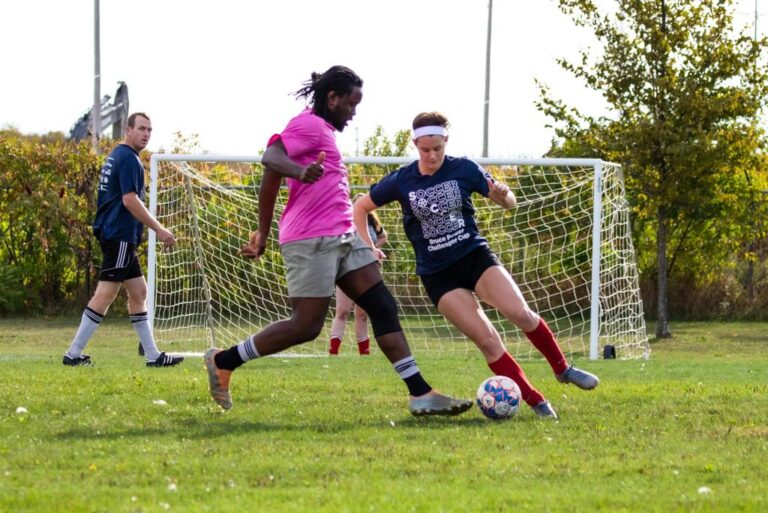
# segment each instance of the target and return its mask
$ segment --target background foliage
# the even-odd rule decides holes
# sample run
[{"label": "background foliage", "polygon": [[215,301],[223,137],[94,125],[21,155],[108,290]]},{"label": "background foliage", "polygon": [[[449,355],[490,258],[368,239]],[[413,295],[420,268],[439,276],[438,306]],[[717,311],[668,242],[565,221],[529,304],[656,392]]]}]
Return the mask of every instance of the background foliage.
[{"label": "background foliage", "polygon": [[[0,131],[0,278],[5,285],[0,290],[0,315],[31,313],[63,313],[79,311],[92,295],[101,255],[91,233],[91,224],[95,208],[95,185],[102,160],[115,143],[104,139],[100,154],[96,154],[88,143],[76,143],[66,140],[62,134],[24,135],[12,130]],[[744,211],[757,212],[765,207],[765,198],[756,192],[760,182],[749,188],[743,180],[744,191],[723,199],[703,231],[697,229],[687,236],[700,242],[688,245],[677,263],[669,298],[674,319],[768,319],[768,292],[766,264],[765,226],[761,216],[753,218],[758,231],[746,224]],[[646,312],[653,318],[655,290],[654,250],[648,220],[640,215],[641,207],[634,210],[636,242]],[[364,155],[401,156],[406,154],[410,139],[408,131],[400,131],[390,138],[380,128],[365,142]],[[387,251],[392,253],[387,265],[394,266],[407,261],[411,250],[406,240],[400,244],[388,244]],[[200,152],[195,138],[179,134],[177,145],[170,152]],[[385,225],[399,224],[398,208],[380,209]],[[361,169],[353,165],[349,169],[352,186],[366,186]],[[630,203],[636,206],[646,200],[636,187],[628,189]],[[392,286],[418,286],[418,281],[411,269],[402,269],[402,276],[414,278]],[[739,206],[740,215],[735,215],[729,205],[752,201],[751,207]],[[258,172],[247,183],[257,186]],[[145,151],[142,156],[148,168],[149,155]],[[113,308],[125,308],[121,298]],[[382,175],[392,170],[381,168]],[[370,177],[370,165],[365,174]]]},{"label": "background foliage", "polygon": [[768,301],[768,237],[765,220],[768,213],[768,161],[765,154],[766,138],[761,122],[768,86],[765,56],[766,41],[734,29],[732,0],[703,0],[695,3],[682,0],[615,0],[609,9],[598,9],[593,0],[559,0],[560,7],[575,23],[595,33],[600,49],[584,49],[576,62],[560,61],[561,66],[603,96],[610,115],[600,118],[589,117],[552,96],[544,83],[539,108],[553,119],[557,135],[550,156],[592,156],[621,164],[625,174],[646,312],[658,317],[657,336],[669,334],[665,322],[670,318],[765,318]]},{"label": "background foliage", "polygon": [[43,136],[22,135],[13,130],[2,130],[0,134],[0,249],[0,275],[3,285],[0,289],[0,313],[18,313],[57,309],[88,297],[93,283],[94,246],[90,226],[95,208],[94,190],[101,162],[89,143],[76,143],[64,139],[62,134],[53,133]]}]

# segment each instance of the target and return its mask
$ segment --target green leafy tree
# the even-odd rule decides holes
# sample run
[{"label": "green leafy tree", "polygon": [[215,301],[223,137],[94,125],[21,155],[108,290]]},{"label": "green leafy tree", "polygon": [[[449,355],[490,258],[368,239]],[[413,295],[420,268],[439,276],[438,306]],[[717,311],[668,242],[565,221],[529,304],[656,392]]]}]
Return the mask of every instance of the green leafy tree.
[{"label": "green leafy tree", "polygon": [[623,164],[638,245],[640,266],[656,275],[657,338],[670,337],[668,296],[670,276],[679,276],[681,287],[721,268],[722,260],[743,248],[753,226],[754,202],[750,203],[763,173],[765,137],[757,122],[768,90],[768,77],[762,55],[767,44],[733,28],[734,0],[616,0],[610,9],[591,0],[559,0],[560,8],[578,25],[592,30],[602,48],[597,52],[582,51],[579,62],[559,61],[562,67],[602,94],[612,114],[609,118],[592,118],[554,98],[546,85],[540,84],[541,97],[537,107],[553,119],[558,137],[551,155],[594,156]]},{"label": "green leafy tree", "polygon": [[65,139],[63,134],[23,135],[14,130],[2,130],[0,134],[0,245],[0,275],[4,276],[5,299],[0,299],[0,313],[29,312],[39,310],[60,310],[64,304],[89,298],[93,277],[93,253],[90,226],[95,208],[94,189],[102,158],[93,151],[89,143],[76,143]]}]

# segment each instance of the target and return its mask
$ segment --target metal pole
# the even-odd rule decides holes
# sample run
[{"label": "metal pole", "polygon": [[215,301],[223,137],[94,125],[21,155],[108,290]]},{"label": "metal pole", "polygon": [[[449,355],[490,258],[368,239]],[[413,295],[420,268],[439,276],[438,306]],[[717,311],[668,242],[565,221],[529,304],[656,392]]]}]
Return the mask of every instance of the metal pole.
[{"label": "metal pole", "polygon": [[[147,282],[148,292],[146,302],[149,326],[154,330],[156,286],[157,246],[157,237],[154,230],[148,230],[148,239],[147,246],[148,250],[147,263]],[[149,211],[153,216],[157,216],[158,192],[158,187],[159,167],[157,157],[160,154],[153,154],[150,158],[150,186]]]},{"label": "metal pole", "polygon": [[100,79],[100,17],[99,0],[94,0],[94,103],[92,111],[92,142],[94,150],[98,153],[98,143],[101,132],[101,106]]},{"label": "metal pole", "polygon": [[601,254],[602,250],[601,246],[602,210],[602,196],[603,162],[597,162],[594,167],[593,198],[592,252],[591,297],[590,322],[590,360],[598,359],[601,312],[600,289]]},{"label": "metal pole", "polygon": [[206,318],[210,334],[209,343],[209,348],[216,348],[215,323],[212,302],[212,296],[206,269],[204,252],[201,245],[202,238],[199,226],[198,216],[196,208],[196,204],[191,177],[185,173],[185,182],[189,206],[189,212],[192,219],[193,241],[197,258],[196,263],[201,273],[202,285],[202,290],[205,301],[206,309]]},{"label": "metal pole", "polygon": [[486,56],[485,90],[484,109],[483,143],[482,157],[488,157],[488,132],[489,110],[490,78],[491,49],[492,15],[492,8],[493,0],[489,0],[488,11],[487,37]]}]

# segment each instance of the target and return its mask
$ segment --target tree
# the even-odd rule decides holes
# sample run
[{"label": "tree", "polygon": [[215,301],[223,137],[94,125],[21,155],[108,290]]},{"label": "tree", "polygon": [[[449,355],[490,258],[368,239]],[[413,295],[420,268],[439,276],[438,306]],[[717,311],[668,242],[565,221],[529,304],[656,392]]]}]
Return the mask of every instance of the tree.
[{"label": "tree", "polygon": [[14,130],[0,130],[0,245],[0,275],[4,280],[4,292],[0,292],[0,314],[57,309],[68,301],[82,301],[90,296],[93,254],[90,227],[95,209],[95,186],[102,160],[93,150],[89,142],[66,141],[62,133],[51,133],[43,135],[23,135]]},{"label": "tree", "polygon": [[763,157],[766,141],[758,122],[768,87],[768,74],[762,57],[767,43],[736,31],[733,25],[733,0],[615,0],[612,13],[592,0],[559,0],[560,9],[578,25],[592,29],[603,50],[595,55],[582,50],[580,62],[558,61],[562,67],[602,94],[613,116],[594,119],[552,97],[547,85],[539,84],[541,95],[538,108],[555,120],[557,138],[552,154],[595,156],[623,164],[639,252],[655,253],[657,338],[670,337],[668,297],[670,276],[683,260],[705,269],[720,257],[738,250],[752,225],[749,204],[756,187],[749,175],[764,174]]}]

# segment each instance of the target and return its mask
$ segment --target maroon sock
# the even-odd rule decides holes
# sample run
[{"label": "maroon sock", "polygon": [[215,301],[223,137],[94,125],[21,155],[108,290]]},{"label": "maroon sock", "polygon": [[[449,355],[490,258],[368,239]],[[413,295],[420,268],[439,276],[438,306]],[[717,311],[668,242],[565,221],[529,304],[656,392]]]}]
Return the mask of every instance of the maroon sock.
[{"label": "maroon sock", "polygon": [[358,342],[358,347],[360,356],[361,355],[369,355],[370,353],[370,342],[368,338],[365,338],[367,339]]},{"label": "maroon sock", "polygon": [[544,320],[540,318],[540,323],[533,331],[525,333],[528,338],[532,343],[544,356],[557,376],[562,373],[568,368],[568,363],[552,332]]},{"label": "maroon sock", "polygon": [[518,385],[521,391],[523,399],[528,405],[533,406],[544,400],[543,395],[536,390],[530,383],[519,365],[509,353],[505,352],[498,360],[488,365],[492,372],[498,375],[506,376],[514,380]]},{"label": "maroon sock", "polygon": [[339,337],[333,337],[330,339],[330,343],[329,354],[336,355],[339,353],[339,349],[342,341]]}]

